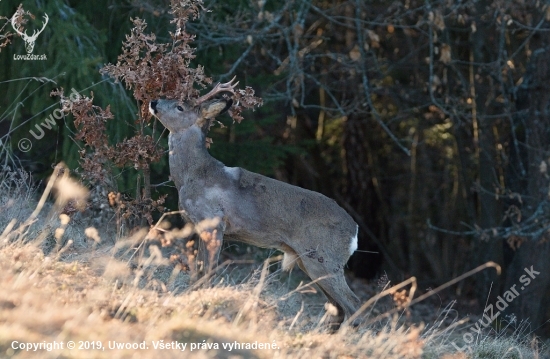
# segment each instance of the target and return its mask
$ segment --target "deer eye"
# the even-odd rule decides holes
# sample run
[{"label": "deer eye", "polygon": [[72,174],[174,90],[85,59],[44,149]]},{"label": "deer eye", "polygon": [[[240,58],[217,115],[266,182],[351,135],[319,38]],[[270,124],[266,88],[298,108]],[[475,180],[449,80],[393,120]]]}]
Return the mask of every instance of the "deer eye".
[{"label": "deer eye", "polygon": [[178,108],[176,109],[180,111],[183,112],[183,110],[182,106],[177,105],[179,106],[175,107]]}]

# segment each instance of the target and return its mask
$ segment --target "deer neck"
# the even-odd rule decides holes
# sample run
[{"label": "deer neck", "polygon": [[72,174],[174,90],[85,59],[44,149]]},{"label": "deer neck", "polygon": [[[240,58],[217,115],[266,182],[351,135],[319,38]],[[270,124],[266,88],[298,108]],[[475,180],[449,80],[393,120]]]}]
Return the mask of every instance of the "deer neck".
[{"label": "deer neck", "polygon": [[170,171],[172,178],[178,189],[190,181],[190,180],[205,179],[204,177],[223,164],[212,157],[209,153],[206,147],[206,137],[204,132],[198,126],[194,125],[184,131],[175,133],[170,133],[169,138],[169,157]]}]

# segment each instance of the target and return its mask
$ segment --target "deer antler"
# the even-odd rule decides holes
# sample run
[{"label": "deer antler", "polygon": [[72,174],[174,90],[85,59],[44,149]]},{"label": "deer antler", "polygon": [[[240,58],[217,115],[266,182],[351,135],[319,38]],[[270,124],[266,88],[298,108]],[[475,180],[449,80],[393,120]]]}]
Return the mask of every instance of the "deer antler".
[{"label": "deer antler", "polygon": [[208,100],[217,94],[223,92],[229,92],[233,94],[235,94],[235,88],[239,83],[240,82],[232,83],[235,81],[236,77],[236,76],[228,82],[226,83],[219,83],[208,93],[202,96],[194,102],[198,105],[207,100]]}]

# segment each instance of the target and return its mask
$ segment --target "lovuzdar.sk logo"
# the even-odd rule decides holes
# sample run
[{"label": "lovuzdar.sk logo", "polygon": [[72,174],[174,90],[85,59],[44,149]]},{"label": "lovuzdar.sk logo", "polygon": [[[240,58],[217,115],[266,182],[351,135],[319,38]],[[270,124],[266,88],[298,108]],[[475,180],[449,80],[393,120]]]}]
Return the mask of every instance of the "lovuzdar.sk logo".
[{"label": "lovuzdar.sk logo", "polygon": [[13,28],[21,37],[25,43],[25,47],[27,54],[21,55],[14,54],[14,60],[47,60],[46,54],[38,55],[32,54],[35,44],[37,37],[42,33],[46,26],[48,22],[49,18],[47,14],[44,14],[44,20],[42,28],[39,30],[34,30],[31,36],[29,36],[26,31],[22,32],[20,28],[21,22],[17,22],[17,18],[24,16],[24,12],[21,8],[12,16],[11,20],[11,24]]}]

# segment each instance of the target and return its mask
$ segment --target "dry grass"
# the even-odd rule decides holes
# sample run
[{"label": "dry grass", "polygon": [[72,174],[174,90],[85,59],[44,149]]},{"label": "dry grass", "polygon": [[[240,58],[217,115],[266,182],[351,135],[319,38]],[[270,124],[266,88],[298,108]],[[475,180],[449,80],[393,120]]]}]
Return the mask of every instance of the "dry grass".
[{"label": "dry grass", "polygon": [[[390,316],[387,320],[358,329],[344,328],[336,334],[327,334],[322,323],[324,298],[309,285],[295,286],[282,281],[280,271],[270,269],[279,265],[267,263],[253,271],[245,281],[236,281],[228,265],[206,285],[189,288],[189,276],[169,261],[164,249],[152,246],[144,250],[136,250],[148,233],[138,232],[128,239],[114,239],[116,231],[101,230],[96,234],[74,219],[66,223],[66,218],[58,214],[60,204],[42,208],[44,213],[38,213],[26,203],[12,201],[4,196],[0,200],[1,233],[0,240],[0,357],[33,358],[159,358],[193,357],[202,358],[478,358],[542,358],[530,344],[513,337],[485,338],[468,354],[457,353],[450,344],[453,331],[443,327],[404,325],[401,316]],[[29,351],[12,349],[14,341],[25,343],[41,343],[64,342],[64,349]],[[101,344],[105,349],[66,349],[67,341]],[[188,343],[183,354],[180,349],[155,349],[154,343]],[[113,342],[135,344],[146,343],[143,349],[108,349]],[[276,349],[251,349],[252,343],[267,343]],[[17,221],[8,232],[3,230],[10,222],[6,215],[12,215]],[[227,350],[236,343],[243,343],[243,348]],[[35,213],[31,224],[25,221]],[[199,346],[191,350],[192,343]]]},{"label": "dry grass", "polygon": [[[416,358],[423,351],[420,330],[414,329],[405,333],[403,329],[388,332],[339,335],[329,335],[320,330],[306,332],[299,330],[287,331],[290,318],[281,317],[277,309],[280,304],[277,297],[259,294],[254,290],[260,283],[256,277],[237,287],[219,285],[175,295],[168,291],[147,289],[132,285],[134,274],[122,263],[104,253],[90,253],[93,262],[103,260],[105,265],[94,266],[82,261],[64,261],[47,256],[35,244],[11,244],[3,247],[0,252],[0,352],[19,357],[66,357],[83,358],[168,357],[180,357],[181,353],[170,350],[160,352],[152,347],[152,341],[159,340],[201,343],[205,341],[218,344],[222,350],[217,352],[204,350],[186,351],[190,357],[226,357],[237,354],[246,358],[307,357],[360,357],[362,353],[370,352],[372,357]],[[109,341],[128,343],[140,343],[145,340],[150,348],[143,350],[108,350],[103,351],[77,350],[63,350],[48,352],[18,352],[11,349],[11,342],[49,342],[54,341],[101,341],[105,347]],[[222,343],[276,343],[280,350],[252,350],[228,351],[222,349]],[[313,326],[307,314],[302,314],[304,318],[296,328]]]}]

